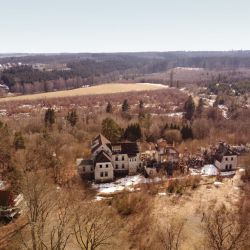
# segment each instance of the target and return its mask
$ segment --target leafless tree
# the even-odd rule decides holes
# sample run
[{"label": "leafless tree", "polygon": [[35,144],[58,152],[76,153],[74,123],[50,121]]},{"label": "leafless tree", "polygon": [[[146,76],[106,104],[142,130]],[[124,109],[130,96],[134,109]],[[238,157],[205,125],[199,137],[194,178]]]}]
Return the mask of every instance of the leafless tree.
[{"label": "leafless tree", "polygon": [[87,206],[78,208],[75,214],[75,222],[73,228],[75,237],[77,242],[80,249],[89,250],[93,250],[97,249],[101,247],[104,248],[106,247],[110,249],[111,244],[112,244],[111,240],[115,235],[117,231],[117,227],[116,227],[114,219],[110,214],[106,212],[104,208],[99,205],[93,204],[89,203]]},{"label": "leafless tree", "polygon": [[[22,190],[26,204],[24,211],[27,216],[27,224],[25,228],[20,231],[21,239],[22,243],[26,249],[39,250],[47,249],[60,250],[65,249],[71,234],[67,229],[70,220],[69,207],[68,209],[69,203],[62,201],[60,195],[56,191],[53,185],[48,185],[49,181],[45,179],[48,178],[41,173],[32,171],[34,172],[24,173],[24,181]],[[27,241],[28,238],[31,241]]]},{"label": "leafless tree", "polygon": [[167,224],[163,225],[159,231],[158,232],[158,236],[160,244],[164,250],[176,250],[180,249],[182,243],[184,238],[183,230],[185,223],[185,219],[171,218],[170,219]]},{"label": "leafless tree", "polygon": [[248,240],[250,231],[249,228],[249,221],[242,221],[238,213],[240,212],[229,210],[224,204],[217,209],[210,212],[204,215],[203,221],[205,233],[205,244],[207,249],[216,250],[236,250],[249,249],[250,245]]}]

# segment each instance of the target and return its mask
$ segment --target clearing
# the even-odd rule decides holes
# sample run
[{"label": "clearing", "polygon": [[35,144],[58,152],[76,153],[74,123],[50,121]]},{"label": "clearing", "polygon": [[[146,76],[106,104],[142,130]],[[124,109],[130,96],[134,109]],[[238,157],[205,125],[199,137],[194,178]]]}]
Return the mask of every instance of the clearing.
[{"label": "clearing", "polygon": [[167,88],[167,86],[161,84],[143,83],[114,83],[110,84],[103,84],[85,88],[80,88],[69,90],[50,92],[35,94],[16,96],[10,97],[0,98],[0,102],[11,101],[32,100],[43,99],[56,98],[67,97],[87,95],[106,94],[120,93],[124,92],[137,91],[141,91],[156,90],[160,89]]}]

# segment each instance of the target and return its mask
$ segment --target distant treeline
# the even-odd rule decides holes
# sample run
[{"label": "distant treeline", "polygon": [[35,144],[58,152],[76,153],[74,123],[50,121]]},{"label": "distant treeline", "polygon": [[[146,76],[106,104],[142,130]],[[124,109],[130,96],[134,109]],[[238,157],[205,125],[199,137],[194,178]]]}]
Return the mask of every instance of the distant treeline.
[{"label": "distant treeline", "polygon": [[91,85],[106,82],[110,82],[124,79],[132,81],[135,77],[147,74],[162,72],[177,67],[189,67],[204,68],[210,70],[225,70],[223,69],[235,70],[239,68],[250,68],[250,51],[233,51],[231,52],[156,52],[134,53],[109,53],[103,54],[99,53],[93,54],[89,53],[71,54],[38,54],[13,57],[0,58],[0,64],[21,62],[30,65],[37,63],[52,64],[57,64],[64,63],[71,70],[62,70],[42,71],[32,68],[32,66],[19,66],[8,69],[0,73],[0,77],[1,82],[9,87],[11,92],[27,93],[42,92],[65,89],[69,89],[79,87],[83,85]]}]

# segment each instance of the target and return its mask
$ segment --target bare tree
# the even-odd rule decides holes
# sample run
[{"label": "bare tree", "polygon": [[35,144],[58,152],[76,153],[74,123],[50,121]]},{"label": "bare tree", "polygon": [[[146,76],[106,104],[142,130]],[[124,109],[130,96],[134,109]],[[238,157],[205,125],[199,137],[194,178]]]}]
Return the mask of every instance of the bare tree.
[{"label": "bare tree", "polygon": [[250,234],[249,226],[249,222],[240,220],[239,211],[235,211],[229,210],[224,204],[217,209],[210,212],[204,215],[203,221],[205,233],[205,244],[207,249],[216,250],[236,250],[249,249],[250,246],[249,241],[249,232]]},{"label": "bare tree", "polygon": [[182,243],[184,238],[183,230],[185,223],[185,219],[171,218],[170,219],[167,224],[164,224],[160,230],[158,232],[158,236],[160,244],[164,250],[176,250],[180,249]]},{"label": "bare tree", "polygon": [[[67,227],[70,221],[69,206],[67,202],[61,200],[61,198],[53,186],[48,184],[49,182],[46,176],[41,173],[33,171],[32,173],[24,173],[24,181],[22,190],[23,192],[26,204],[27,225],[24,229],[20,231],[22,243],[26,249],[39,250],[47,249],[60,250],[65,249],[71,234]],[[27,241],[28,238],[31,241]]]},{"label": "bare tree", "polygon": [[75,214],[75,221],[73,229],[76,240],[80,249],[89,250],[94,250],[102,247],[102,248],[106,247],[110,248],[111,244],[112,244],[111,240],[115,235],[117,231],[117,227],[116,227],[114,219],[109,213],[105,212],[105,209],[99,205],[93,204],[89,204],[84,208],[78,208]]}]

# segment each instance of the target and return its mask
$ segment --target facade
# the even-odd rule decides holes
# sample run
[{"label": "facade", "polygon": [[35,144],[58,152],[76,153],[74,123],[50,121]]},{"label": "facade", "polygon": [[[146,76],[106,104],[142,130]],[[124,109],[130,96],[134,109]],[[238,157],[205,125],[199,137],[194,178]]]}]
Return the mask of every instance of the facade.
[{"label": "facade", "polygon": [[114,178],[114,169],[111,160],[110,156],[103,151],[101,151],[96,157],[95,161],[94,170],[94,177],[96,182],[108,182],[113,180]]},{"label": "facade", "polygon": [[236,170],[237,166],[237,155],[231,154],[232,153],[228,153],[224,155],[219,159],[216,159],[215,162],[215,166],[221,171],[231,171]]},{"label": "facade", "polygon": [[106,138],[100,134],[91,142],[91,151],[92,155],[91,159],[87,160],[80,159],[77,161],[78,171],[81,176],[86,178],[90,177],[94,178],[96,182],[107,182],[111,181],[116,177],[136,174],[139,166],[141,164],[139,147],[138,147],[137,143],[129,142],[112,143]]},{"label": "facade", "polygon": [[162,163],[167,162],[171,162],[175,164],[178,164],[179,160],[179,152],[172,146],[165,146],[167,147],[159,148],[158,155],[158,162]]},{"label": "facade", "polygon": [[221,142],[216,150],[215,157],[215,166],[221,171],[232,171],[237,169],[237,155],[233,150],[232,151],[228,145],[222,142]]}]

